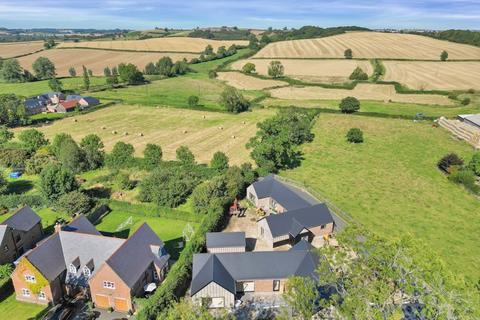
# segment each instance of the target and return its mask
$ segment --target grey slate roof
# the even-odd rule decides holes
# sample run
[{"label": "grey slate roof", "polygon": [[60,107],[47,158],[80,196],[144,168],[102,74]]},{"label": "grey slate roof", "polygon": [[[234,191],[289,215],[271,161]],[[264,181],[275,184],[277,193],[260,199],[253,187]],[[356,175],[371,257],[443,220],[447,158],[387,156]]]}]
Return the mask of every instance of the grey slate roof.
[{"label": "grey slate roof", "polygon": [[281,214],[271,215],[265,218],[269,227],[273,237],[276,237],[289,234],[295,237],[305,228],[310,228],[335,222],[328,208],[325,204],[317,204],[304,208],[285,212]]},{"label": "grey slate roof", "polygon": [[294,275],[317,278],[315,270],[318,263],[318,257],[314,252],[307,250],[291,250],[287,251],[268,251],[229,253],[220,253],[214,254],[206,253],[194,255],[193,262],[191,293],[193,295],[199,291],[209,283],[213,281],[220,285],[231,292],[235,294],[235,281],[262,279],[284,279]]},{"label": "grey slate roof", "polygon": [[83,100],[87,102],[89,106],[95,106],[101,103],[100,102],[100,101],[96,98],[89,96],[85,96],[84,98],[83,96]]},{"label": "grey slate roof", "polygon": [[66,100],[79,100],[83,98],[83,96],[79,95],[67,95],[66,98]]},{"label": "grey slate roof", "polygon": [[478,127],[480,127],[480,114],[473,114],[469,115],[463,116],[465,120],[466,120],[474,125]]},{"label": "grey slate roof", "polygon": [[271,197],[278,203],[288,211],[302,208],[310,206],[318,202],[306,193],[297,188],[280,181],[273,175],[269,175],[264,178],[252,184],[259,199]]},{"label": "grey slate roof", "polygon": [[291,249],[292,250],[314,250],[315,248],[311,243],[307,241],[302,239],[294,245]]},{"label": "grey slate roof", "polygon": [[131,237],[124,242],[124,243],[106,262],[129,287],[132,287],[151,263],[163,264],[168,262],[169,256],[164,249],[164,243],[145,222]]},{"label": "grey slate roof", "polygon": [[236,247],[246,247],[245,232],[211,232],[206,234],[206,244],[207,248],[215,248]]},{"label": "grey slate roof", "polygon": [[18,230],[26,232],[30,230],[42,220],[29,206],[24,206],[12,215],[12,216],[1,223],[3,225],[7,225],[12,228]]},{"label": "grey slate roof", "polygon": [[37,97],[29,98],[25,100],[25,107],[29,109],[33,109],[40,108],[44,107],[46,104],[46,100],[44,97],[40,96],[42,98]]},{"label": "grey slate roof", "polygon": [[102,235],[85,216],[81,215],[80,215],[61,230],[81,233],[88,234],[97,235],[101,236]]}]

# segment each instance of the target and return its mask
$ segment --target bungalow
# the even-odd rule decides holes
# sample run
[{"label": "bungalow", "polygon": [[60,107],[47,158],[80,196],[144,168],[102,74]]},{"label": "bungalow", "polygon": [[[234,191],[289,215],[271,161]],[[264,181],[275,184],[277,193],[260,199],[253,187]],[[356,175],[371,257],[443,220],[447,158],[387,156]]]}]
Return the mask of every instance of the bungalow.
[{"label": "bungalow", "polygon": [[318,204],[295,210],[288,211],[282,214],[271,215],[263,218],[257,222],[259,238],[266,241],[272,248],[285,244],[294,245],[302,240],[312,243],[318,243],[323,237],[332,233],[334,228],[334,220],[330,211],[325,204]]},{"label": "bungalow", "polygon": [[86,295],[90,295],[96,307],[107,309],[112,308],[120,312],[134,311],[133,297],[142,296],[145,292],[147,286],[155,286],[163,280],[168,266],[169,256],[165,250],[163,243],[147,224],[143,224],[129,239],[122,239],[104,236],[83,216],[79,216],[67,226],[63,227],[56,226],[56,232],[17,260],[15,269],[11,276],[15,290],[17,300],[41,304],[57,304],[65,294],[72,295],[82,292]]},{"label": "bungalow", "polygon": [[24,207],[15,212],[12,216],[4,221],[0,225],[0,265],[13,262],[27,251],[34,247],[36,243],[42,239],[43,235],[43,230],[40,217],[28,206],[24,206]]},{"label": "bungalow", "polygon": [[316,269],[318,262],[318,257],[310,248],[308,244],[301,243],[287,251],[237,252],[227,253],[209,253],[195,254],[193,258],[193,266],[191,290],[191,296],[194,303],[210,308],[219,308],[226,307],[233,308],[237,298],[245,294],[267,293],[280,295],[284,292],[285,282],[289,276],[300,276],[317,278]]},{"label": "bungalow", "polygon": [[96,106],[100,104],[100,101],[96,98],[90,96],[86,96],[79,99],[79,101],[80,107],[83,109],[92,107]]},{"label": "bungalow", "polygon": [[206,242],[207,252],[212,253],[237,252],[245,252],[246,244],[245,232],[211,232],[206,234]]},{"label": "bungalow", "polygon": [[311,196],[297,188],[296,188],[281,181],[274,175],[270,175],[250,185],[247,189],[247,198],[259,209],[261,209],[267,213],[273,212],[274,213],[280,213],[291,210],[294,210],[310,206],[318,202],[311,197]]}]

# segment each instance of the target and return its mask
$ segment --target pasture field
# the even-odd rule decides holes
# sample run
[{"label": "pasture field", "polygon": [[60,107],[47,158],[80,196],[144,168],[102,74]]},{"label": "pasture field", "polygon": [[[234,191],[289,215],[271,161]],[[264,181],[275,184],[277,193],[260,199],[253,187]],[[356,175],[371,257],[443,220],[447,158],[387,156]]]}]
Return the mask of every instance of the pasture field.
[{"label": "pasture field", "polygon": [[44,49],[43,44],[44,45],[43,41],[33,41],[29,42],[18,42],[4,43],[0,43],[0,58],[10,58],[35,52]]},{"label": "pasture field", "polygon": [[289,86],[287,82],[276,80],[272,80],[260,79],[255,77],[249,76],[239,72],[219,72],[217,78],[218,80],[224,81],[229,85],[242,90],[260,90],[268,88],[276,87],[281,86]]},{"label": "pasture field", "polygon": [[[353,60],[319,60],[285,59],[280,59],[280,61],[284,67],[284,71],[287,76],[304,81],[313,82],[336,83],[341,83],[349,80],[349,77],[356,67],[359,67],[370,76],[373,72],[373,67],[369,61]],[[257,73],[264,75],[268,75],[268,66],[272,60],[266,59],[249,59],[238,61],[232,64],[232,69],[241,70],[244,65],[249,62],[255,64]]]},{"label": "pasture field", "polygon": [[105,145],[107,151],[111,150],[114,144],[119,141],[133,144],[137,155],[141,155],[146,143],[156,143],[162,147],[164,158],[168,160],[175,158],[175,150],[182,145],[188,146],[194,154],[199,163],[208,163],[216,151],[225,152],[230,159],[230,164],[240,164],[250,160],[249,152],[245,149],[245,145],[251,136],[255,135],[257,123],[273,115],[275,111],[269,110],[257,110],[236,115],[223,113],[167,108],[156,108],[141,106],[116,105],[87,114],[76,116],[77,123],[71,118],[62,119],[36,128],[44,133],[51,140],[57,133],[68,132],[77,141],[81,140],[85,135],[92,133],[99,135]]},{"label": "pasture field", "polygon": [[[451,138],[450,134],[441,128],[433,128],[430,122],[415,122],[408,120],[373,118],[355,115],[326,114],[322,113],[314,126],[315,140],[301,148],[305,159],[300,167],[280,173],[285,176],[297,180],[323,195],[367,227],[380,234],[389,237],[403,236],[409,234],[425,242],[425,250],[433,250],[441,256],[448,267],[455,273],[461,273],[476,281],[480,275],[480,246],[478,246],[478,230],[480,230],[480,218],[478,214],[478,200],[462,187],[449,181],[444,174],[437,169],[436,162],[447,153],[454,152],[466,159],[470,158],[473,152],[472,148],[465,143]],[[364,133],[365,142],[358,145],[347,143],[345,137],[348,130],[354,127],[360,128]]]},{"label": "pasture field", "polygon": [[278,88],[270,90],[272,97],[282,99],[309,100],[340,100],[346,97],[351,96],[361,100],[366,100],[389,101],[405,103],[427,104],[440,105],[453,105],[453,101],[446,96],[442,95],[426,94],[400,94],[396,92],[394,85],[358,83],[353,90],[343,89],[329,89],[315,86],[301,87],[294,87],[294,86]]},{"label": "pasture field", "polygon": [[211,45],[215,51],[221,46],[229,47],[234,44],[244,46],[248,45],[248,41],[242,40],[227,41],[221,40],[212,40],[199,38],[179,37],[167,37],[163,38],[157,38],[141,40],[88,41],[84,42],[66,42],[62,43],[57,47],[62,48],[76,48],[107,49],[122,50],[145,51],[171,52],[194,53],[202,53],[207,45]]},{"label": "pasture field", "polygon": [[[361,103],[361,108],[358,114],[367,115],[372,115],[386,117],[403,117],[414,118],[418,113],[422,113],[426,116],[431,117],[437,117],[444,116],[453,118],[460,114],[468,114],[478,112],[478,107],[473,103],[467,106],[460,105],[456,106],[446,106],[391,102],[387,103],[382,101],[364,100]],[[266,107],[286,107],[295,106],[305,108],[316,108],[333,110],[328,112],[336,112],[340,113],[339,106],[339,100],[302,100],[286,99],[266,98],[261,103]]]},{"label": "pasture field", "polygon": [[420,90],[424,89],[427,90],[437,89],[442,90],[457,90],[480,89],[480,62],[430,62],[408,61],[383,61],[386,71],[384,80],[389,81],[396,81],[406,85],[410,88]]},{"label": "pasture field", "polygon": [[188,60],[198,56],[197,54],[181,53],[168,53],[142,52],[128,52],[101,50],[77,49],[61,50],[63,49],[53,49],[18,58],[22,67],[28,70],[32,71],[32,64],[38,57],[46,57],[52,61],[56,67],[56,71],[59,76],[69,76],[68,71],[70,67],[74,67],[78,75],[82,73],[82,65],[84,65],[89,69],[91,69],[94,75],[103,75],[103,71],[105,67],[114,67],[121,63],[134,63],[141,71],[150,62],[156,62],[161,58],[168,55],[174,62],[185,58]]},{"label": "pasture field", "polygon": [[[48,80],[44,80],[40,81],[21,83],[10,83],[0,82],[0,94],[13,93],[18,95],[27,97],[37,95],[43,93],[52,91],[48,84]],[[83,77],[76,77],[74,78],[66,78],[60,79],[63,85],[64,90],[71,90],[77,92],[83,90]],[[91,86],[101,85],[105,84],[105,77],[90,77],[90,82]]]},{"label": "pasture field", "polygon": [[328,37],[315,39],[293,40],[277,42],[269,44],[254,56],[256,58],[344,58],[344,51],[349,48],[353,51],[353,58],[360,58],[407,59],[418,60],[440,60],[440,54],[445,49],[449,54],[449,60],[464,60],[469,59],[480,60],[480,48],[473,46],[444,41],[418,35],[391,33],[369,32],[349,32],[344,34]]}]

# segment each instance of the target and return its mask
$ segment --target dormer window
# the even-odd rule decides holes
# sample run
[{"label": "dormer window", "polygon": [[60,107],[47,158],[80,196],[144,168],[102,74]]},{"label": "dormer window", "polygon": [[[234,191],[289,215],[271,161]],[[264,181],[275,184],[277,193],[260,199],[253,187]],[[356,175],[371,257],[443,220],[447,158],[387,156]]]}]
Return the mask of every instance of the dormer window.
[{"label": "dormer window", "polygon": [[86,266],[84,266],[83,269],[83,275],[88,278],[89,277],[91,276],[91,270]]},{"label": "dormer window", "polygon": [[78,273],[77,272],[77,268],[72,264],[70,264],[69,267],[69,273],[74,274]]}]

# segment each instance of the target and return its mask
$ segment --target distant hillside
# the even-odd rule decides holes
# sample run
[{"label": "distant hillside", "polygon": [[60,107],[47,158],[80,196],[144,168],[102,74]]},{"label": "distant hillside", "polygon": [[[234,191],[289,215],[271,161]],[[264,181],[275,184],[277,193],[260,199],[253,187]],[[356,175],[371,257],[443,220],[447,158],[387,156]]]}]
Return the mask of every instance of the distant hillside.
[{"label": "distant hillside", "polygon": [[429,35],[435,38],[445,40],[466,44],[474,45],[476,46],[480,46],[480,31],[458,30],[447,30],[430,34]]},{"label": "distant hillside", "polygon": [[[353,26],[345,26],[337,27],[323,28],[315,26],[304,26],[299,29],[283,30],[270,30],[266,33],[264,33],[264,37],[268,36],[269,42],[273,42],[287,40],[291,40],[304,39],[325,37],[344,33],[348,31],[369,31],[369,29],[361,27]],[[265,38],[261,40],[263,42]]]},{"label": "distant hillside", "polygon": [[197,29],[193,31],[188,34],[189,37],[209,39],[220,40],[248,40],[251,35],[250,31],[245,29],[240,29],[233,27],[235,28],[229,28],[207,29]]}]

